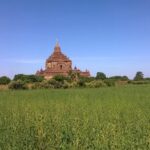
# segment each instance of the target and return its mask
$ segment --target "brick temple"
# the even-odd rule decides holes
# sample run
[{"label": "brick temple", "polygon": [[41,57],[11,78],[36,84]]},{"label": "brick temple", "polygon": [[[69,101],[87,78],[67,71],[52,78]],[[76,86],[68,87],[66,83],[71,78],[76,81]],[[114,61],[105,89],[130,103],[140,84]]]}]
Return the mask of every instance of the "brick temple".
[{"label": "brick temple", "polygon": [[68,74],[70,71],[79,73],[81,77],[82,76],[85,77],[90,77],[90,72],[88,70],[84,71],[82,71],[76,67],[73,70],[72,67],[72,62],[67,56],[63,54],[60,47],[58,42],[57,42],[54,48],[54,51],[53,52],[46,61],[45,66],[45,70],[41,69],[40,71],[37,71],[36,75],[43,76],[44,76],[45,79],[51,79],[53,76],[58,75],[68,76]]}]

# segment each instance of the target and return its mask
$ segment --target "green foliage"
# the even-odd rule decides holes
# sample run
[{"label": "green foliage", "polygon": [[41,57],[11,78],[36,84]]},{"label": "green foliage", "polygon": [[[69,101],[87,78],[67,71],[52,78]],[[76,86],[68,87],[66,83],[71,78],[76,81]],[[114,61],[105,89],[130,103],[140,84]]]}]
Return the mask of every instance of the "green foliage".
[{"label": "green foliage", "polygon": [[19,90],[22,89],[28,89],[27,85],[23,82],[19,80],[17,81],[12,81],[9,85],[9,89]]},{"label": "green foliage", "polygon": [[136,81],[143,80],[144,78],[144,74],[140,71],[138,71],[135,76],[134,79]]},{"label": "green foliage", "polygon": [[85,81],[83,79],[79,79],[79,81],[77,83],[79,87],[85,87],[86,85],[85,86]]},{"label": "green foliage", "polygon": [[131,84],[135,84],[137,85],[140,84],[138,85],[143,84],[150,84],[150,81],[149,80],[145,80],[133,81],[130,80],[128,83]]},{"label": "green foliage", "polygon": [[41,82],[38,82],[34,83],[31,87],[31,89],[47,89],[54,88],[48,83],[49,82],[45,80]]},{"label": "green foliage", "polygon": [[37,82],[41,82],[45,79],[44,78],[43,76],[32,75],[28,75],[28,82],[31,83]]},{"label": "green foliage", "polygon": [[66,80],[67,80],[67,77],[66,77],[62,75],[57,75],[53,77],[54,80],[59,82],[63,82],[62,83]]},{"label": "green foliage", "polygon": [[76,81],[78,81],[80,77],[80,74],[77,72],[70,71],[68,74],[68,78],[69,78],[71,82]]},{"label": "green foliage", "polygon": [[144,80],[149,81],[150,81],[150,78],[146,77],[148,78],[144,78]]},{"label": "green foliage", "polygon": [[1,76],[3,77],[0,77],[0,85],[5,85],[10,83],[11,81],[11,79],[5,76]]},{"label": "green foliage", "polygon": [[15,81],[19,80],[25,82],[25,83],[29,83],[42,82],[44,79],[44,77],[35,75],[31,75],[17,74],[19,75],[15,75],[13,80]]},{"label": "green foliage", "polygon": [[112,87],[110,86],[115,86],[116,85],[116,81],[113,79],[107,79],[105,80],[104,81],[104,82],[107,86]]},{"label": "green foliage", "polygon": [[109,79],[118,80],[124,81],[128,81],[130,79],[126,76],[111,76],[113,77],[109,77]]},{"label": "green foliage", "polygon": [[32,89],[55,89],[64,88],[68,88],[69,87],[67,83],[67,81],[63,81],[63,83],[60,81],[56,81],[55,79],[51,79],[51,80],[40,82],[42,83],[36,83],[32,85]]},{"label": "green foliage", "polygon": [[47,150],[51,149],[64,150],[105,150],[138,150],[136,149],[146,150],[150,149],[150,116],[150,85],[131,86],[119,87],[115,87],[96,89],[75,89],[45,90],[11,91],[1,91],[0,96],[0,149],[5,150]]},{"label": "green foliage", "polygon": [[92,88],[96,88],[105,87],[107,85],[101,80],[96,80],[92,81],[88,83],[86,83],[86,87]]},{"label": "green foliage", "polygon": [[106,75],[102,72],[97,72],[96,79],[98,79],[102,80],[106,79]]},{"label": "green foliage", "polygon": [[15,75],[13,80],[15,81],[19,80],[24,81],[26,77],[26,75],[22,74],[18,74],[16,75]]},{"label": "green foliage", "polygon": [[[59,89],[64,88],[62,89],[72,88],[76,88],[81,87],[86,88],[96,88],[108,86],[110,87],[113,86],[121,86],[129,84],[149,84],[149,78],[141,80],[140,81],[138,76],[138,80],[130,81],[127,76],[113,76],[109,78],[106,79],[106,75],[104,73],[100,72],[98,72],[96,78],[92,77],[84,77],[80,76],[78,72],[70,71],[68,75],[68,77],[66,77],[62,75],[57,75],[55,76],[51,79],[49,81],[45,80],[44,79],[43,77],[34,75],[25,75],[21,74],[15,75],[14,80],[14,81],[18,81],[18,80],[28,84],[29,89]],[[142,75],[142,73],[138,71],[137,76]]]},{"label": "green foliage", "polygon": [[93,77],[81,77],[80,75],[79,80],[82,80],[84,82],[90,82],[95,80],[95,78]]},{"label": "green foliage", "polygon": [[63,88],[63,83],[55,80],[56,79],[52,79],[48,81],[49,85],[52,86],[52,87],[57,89],[58,88]]}]

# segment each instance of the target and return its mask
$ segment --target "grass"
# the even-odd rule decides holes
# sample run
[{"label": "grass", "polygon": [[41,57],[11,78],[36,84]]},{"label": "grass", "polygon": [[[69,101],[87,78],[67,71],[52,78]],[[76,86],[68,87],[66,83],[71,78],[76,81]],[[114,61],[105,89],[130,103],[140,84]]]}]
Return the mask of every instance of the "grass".
[{"label": "grass", "polygon": [[0,150],[48,150],[67,150],[98,149],[106,150],[108,149],[119,150],[136,149],[143,150],[150,149],[150,85],[144,85],[140,86],[134,85],[136,86],[130,86],[94,89],[78,89],[56,90],[38,90],[16,91],[0,91]]}]

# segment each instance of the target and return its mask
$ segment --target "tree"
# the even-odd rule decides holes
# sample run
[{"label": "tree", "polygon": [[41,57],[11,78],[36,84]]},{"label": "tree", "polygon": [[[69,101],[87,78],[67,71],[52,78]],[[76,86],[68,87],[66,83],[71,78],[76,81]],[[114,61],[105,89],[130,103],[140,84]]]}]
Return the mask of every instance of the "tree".
[{"label": "tree", "polygon": [[27,83],[42,82],[44,79],[44,77],[35,75],[26,75],[22,74],[19,74],[15,75],[13,80],[16,81],[18,81],[19,80],[24,82]]},{"label": "tree", "polygon": [[63,84],[64,80],[68,79],[64,76],[62,75],[57,74],[59,75],[56,75],[52,78],[59,82],[62,82]]},{"label": "tree", "polygon": [[101,79],[102,80],[106,79],[106,75],[102,72],[97,72],[96,79]]},{"label": "tree", "polygon": [[22,74],[19,74],[15,75],[13,80],[15,81],[19,80],[24,81],[25,80],[25,76],[27,75]]},{"label": "tree", "polygon": [[126,76],[111,76],[113,77],[109,77],[109,79],[119,80],[124,81],[128,81],[130,79]]},{"label": "tree", "polygon": [[134,79],[136,81],[143,80],[144,78],[144,74],[140,71],[138,71],[135,76]]},{"label": "tree", "polygon": [[14,89],[15,90],[28,89],[27,85],[22,81],[18,81],[20,80],[16,81],[12,81],[9,85],[9,89],[13,89],[12,90]]},{"label": "tree", "polygon": [[28,83],[41,82],[45,79],[44,78],[43,76],[31,75],[26,75],[26,80]]},{"label": "tree", "polygon": [[3,77],[0,77],[0,84],[1,84],[5,85],[10,83],[11,79],[5,76],[1,76]]},{"label": "tree", "polygon": [[76,72],[72,71],[70,71],[68,74],[69,79],[72,81],[77,81],[75,82],[79,81],[80,76],[79,72],[74,71]]}]

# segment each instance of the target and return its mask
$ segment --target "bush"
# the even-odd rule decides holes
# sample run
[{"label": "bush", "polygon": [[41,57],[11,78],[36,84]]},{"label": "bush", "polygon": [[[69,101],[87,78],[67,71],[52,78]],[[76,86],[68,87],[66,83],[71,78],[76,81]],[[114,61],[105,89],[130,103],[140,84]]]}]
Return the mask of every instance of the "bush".
[{"label": "bush", "polygon": [[52,88],[62,88],[63,87],[63,83],[60,82],[55,80],[56,79],[52,79],[47,82],[51,85],[49,86],[52,86]]},{"label": "bush", "polygon": [[19,81],[12,81],[9,85],[9,87],[8,85],[9,89],[17,89],[15,90],[24,89],[28,89],[27,85],[23,82],[18,80]]},{"label": "bush", "polygon": [[57,75],[53,77],[53,79],[59,82],[62,82],[63,84],[64,80],[66,80],[68,78],[62,75]]},{"label": "bush", "polygon": [[31,75],[17,74],[19,75],[15,75],[13,80],[16,81],[20,80],[21,81],[26,82],[24,83],[29,83],[42,82],[44,79],[44,77],[35,75]]},{"label": "bush", "polygon": [[126,76],[111,76],[113,77],[109,77],[109,79],[116,80],[124,81],[128,81],[130,79]]},{"label": "bush", "polygon": [[77,83],[78,87],[85,87],[86,85],[85,84],[85,80],[83,79],[79,79],[79,81]]},{"label": "bush", "polygon": [[65,80],[63,84],[63,88],[66,89],[70,87],[70,83]]},{"label": "bush", "polygon": [[45,79],[44,78],[43,76],[32,75],[28,75],[27,74],[26,79],[28,83],[41,82]]},{"label": "bush", "polygon": [[117,86],[121,86],[126,85],[130,82],[128,81],[124,80],[126,81],[120,80],[116,81],[115,84]]},{"label": "bush", "polygon": [[82,80],[84,82],[90,82],[96,79],[93,77],[84,77],[80,76],[79,79],[80,80]]},{"label": "bush", "polygon": [[34,83],[31,87],[31,89],[45,89],[54,88],[47,82],[49,81],[42,81],[44,82]]},{"label": "bush", "polygon": [[11,81],[11,79],[5,76],[1,76],[3,77],[0,77],[0,84],[3,85],[9,84]]},{"label": "bush", "polygon": [[143,79],[149,81],[150,81],[150,78],[148,77],[146,78]]},{"label": "bush", "polygon": [[127,83],[132,84],[150,84],[150,81],[146,80],[136,81],[131,81],[131,80]]},{"label": "bush", "polygon": [[93,88],[105,87],[106,85],[103,81],[99,80],[96,80],[92,81],[88,83],[86,83],[86,87]]},{"label": "bush", "polygon": [[68,74],[68,77],[71,82],[78,81],[80,77],[80,74],[79,73],[75,71],[74,73],[74,71],[70,71]]},{"label": "bush", "polygon": [[106,79],[106,75],[102,72],[97,72],[96,79],[98,79],[99,81],[99,79],[103,80]]},{"label": "bush", "polygon": [[42,83],[35,83],[32,87],[32,89],[49,89],[54,88],[52,89],[64,88],[68,88],[66,87],[68,86],[63,83],[59,82],[54,79],[51,79],[51,80],[40,82]]},{"label": "bush", "polygon": [[104,82],[107,86],[111,87],[109,86],[115,86],[115,84],[116,84],[114,79],[108,79],[104,80]]}]

